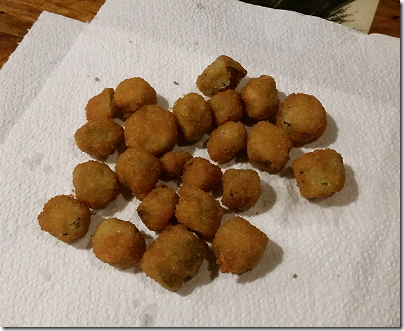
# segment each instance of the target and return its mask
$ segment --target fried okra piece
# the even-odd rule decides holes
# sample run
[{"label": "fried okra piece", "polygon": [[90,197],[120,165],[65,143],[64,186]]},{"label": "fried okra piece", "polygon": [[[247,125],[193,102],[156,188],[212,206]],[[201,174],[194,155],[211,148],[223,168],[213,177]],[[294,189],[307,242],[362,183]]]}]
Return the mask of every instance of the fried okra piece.
[{"label": "fried okra piece", "polygon": [[88,231],[91,214],[89,208],[71,196],[63,195],[59,195],[52,198],[44,205],[43,210],[38,217],[39,224],[42,230],[47,232],[58,239],[64,242],[69,243],[76,239],[84,237]]},{"label": "fried okra piece", "polygon": [[73,183],[75,191],[75,198],[90,208],[95,209],[100,209],[104,208],[113,200],[117,197],[120,192],[120,188],[118,179],[115,173],[110,169],[108,165],[97,161],[91,160],[77,165],[73,171]]},{"label": "fried okra piece", "polygon": [[179,201],[179,197],[175,190],[169,187],[165,186],[158,186],[149,193],[142,201],[137,208],[137,212],[140,218],[147,227],[149,229],[153,231],[159,232],[163,231],[169,222],[169,221],[174,215],[176,206]]},{"label": "fried okra piece", "polygon": [[346,174],[342,157],[339,153],[332,149],[319,149],[312,152],[306,153],[294,161],[291,166],[301,195],[306,198],[317,198],[330,196],[342,190],[345,184]]},{"label": "fried okra piece", "polygon": [[315,97],[311,95],[300,93],[290,95],[281,103],[277,117],[276,124],[287,132],[291,137],[294,146],[302,146],[319,138],[324,132],[327,126],[327,115],[325,110],[320,101]]},{"label": "fried okra piece", "polygon": [[223,194],[221,203],[232,210],[239,211],[243,211],[249,209],[257,203],[262,193],[260,177],[256,171],[249,169],[227,169],[223,176]]},{"label": "fried okra piece", "polygon": [[196,275],[199,271],[201,265],[206,257],[208,248],[206,242],[196,236],[183,225],[179,224],[174,226],[169,227],[161,233],[146,251],[141,259],[140,266],[147,276],[151,278],[165,288],[171,291],[176,291],[181,288],[185,280]]},{"label": "fried okra piece", "polygon": [[157,102],[157,94],[155,90],[147,81],[140,77],[136,77],[130,78],[124,80],[116,87],[115,91],[114,100],[116,104],[121,110],[124,117],[127,118],[141,108],[146,105],[155,105]]},{"label": "fried okra piece", "polygon": [[221,55],[207,67],[197,79],[196,84],[199,90],[206,96],[211,97],[216,94],[223,91],[230,89],[235,89],[242,78],[246,76],[247,72],[241,65],[230,57],[225,55]]},{"label": "fried okra piece", "polygon": [[236,122],[242,119],[243,113],[243,108],[242,101],[240,95],[237,91],[233,90],[227,90],[214,95],[211,99],[207,100],[211,108],[212,115],[214,123],[218,126],[224,124],[225,122],[232,121]]},{"label": "fried okra piece", "polygon": [[208,192],[216,188],[221,182],[222,172],[220,167],[212,163],[208,160],[204,158],[200,157],[192,157],[184,166],[183,170],[182,181],[183,185],[192,186],[196,187],[204,191]]},{"label": "fried okra piece", "polygon": [[125,152],[120,155],[116,164],[115,170],[119,180],[123,185],[132,191],[137,199],[143,200],[151,190],[155,188],[156,185],[161,172],[161,165],[158,158],[143,150],[132,148],[128,148]]},{"label": "fried okra piece", "polygon": [[139,147],[156,156],[160,156],[174,148],[177,140],[177,127],[175,117],[172,112],[168,111],[157,105],[146,105],[129,117],[125,122],[125,129],[124,133],[125,137],[125,142],[128,147]]},{"label": "fried okra piece", "polygon": [[287,133],[282,129],[271,123],[265,121],[261,121],[253,126],[247,137],[247,151],[249,162],[258,169],[270,173],[276,173],[283,169],[289,159],[289,153],[292,147],[292,142]]},{"label": "fried okra piece", "polygon": [[217,259],[216,262],[220,267],[221,273],[231,273],[240,274],[252,269],[261,261],[269,241],[266,234],[241,217],[235,217],[228,220],[222,225],[219,228],[212,243],[212,249]]},{"label": "fried okra piece", "polygon": [[241,122],[234,122],[230,121],[221,125],[212,132],[207,143],[207,150],[209,155],[212,160],[218,163],[224,163],[228,162],[237,156],[238,153],[244,149],[245,149],[247,140],[247,132],[244,126]]},{"label": "fried okra piece", "polygon": [[96,118],[89,121],[77,130],[74,137],[77,145],[80,150],[92,156],[103,156],[111,154],[119,143],[124,139],[124,131],[121,126],[111,119],[107,118]]},{"label": "fried okra piece", "polygon": [[168,152],[161,157],[160,161],[162,165],[162,174],[167,176],[171,178],[180,178],[183,173],[183,167],[193,156],[189,153],[185,151],[181,150],[173,151]]},{"label": "fried okra piece", "polygon": [[211,128],[212,121],[210,107],[209,105],[202,96],[196,93],[188,93],[183,97],[178,99],[174,104],[172,110],[175,116],[179,131],[186,143],[191,143],[200,140],[205,133]]},{"label": "fried okra piece", "polygon": [[89,100],[85,108],[86,112],[86,116],[87,120],[90,120],[101,117],[102,118],[113,118],[117,112],[118,108],[115,103],[114,98],[114,94],[115,92],[113,88],[105,88],[102,92],[96,95]]},{"label": "fried okra piece", "polygon": [[224,212],[218,201],[211,195],[203,191],[196,187],[183,185],[180,188],[178,192],[180,197],[178,205],[177,204],[175,215],[179,223],[183,224],[188,228],[197,233],[204,239],[208,241],[212,240],[219,226],[224,213]]},{"label": "fried okra piece", "polygon": [[124,268],[129,268],[138,265],[146,249],[145,239],[134,224],[129,221],[125,221],[117,218],[109,218],[100,222],[95,231],[92,237],[92,244],[93,252],[97,258],[103,262],[115,267]]},{"label": "fried okra piece", "polygon": [[266,75],[262,75],[257,78],[251,78],[241,90],[240,93],[243,101],[245,114],[250,118],[260,120],[268,119],[276,116],[279,106],[279,98],[276,83],[273,77]]}]

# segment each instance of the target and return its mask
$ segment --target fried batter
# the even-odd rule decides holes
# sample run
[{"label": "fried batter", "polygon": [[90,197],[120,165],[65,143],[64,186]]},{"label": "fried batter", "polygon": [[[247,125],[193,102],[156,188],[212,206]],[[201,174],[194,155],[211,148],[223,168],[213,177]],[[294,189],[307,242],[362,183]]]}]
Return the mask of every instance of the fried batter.
[{"label": "fried batter", "polygon": [[88,102],[85,109],[86,113],[87,120],[90,120],[101,117],[104,118],[113,118],[117,112],[118,108],[115,103],[114,99],[114,95],[115,91],[111,88],[105,88],[101,93],[91,98]]},{"label": "fried batter", "polygon": [[208,102],[211,108],[212,115],[214,122],[217,126],[224,124],[225,122],[232,121],[236,122],[242,119],[243,113],[243,108],[242,101],[240,95],[237,91],[231,89],[219,93],[213,96]]},{"label": "fried batter", "polygon": [[193,156],[189,153],[185,151],[181,150],[173,151],[168,152],[161,157],[160,161],[162,165],[162,174],[172,178],[178,178],[182,176],[183,172],[183,167]]},{"label": "fried batter", "polygon": [[213,164],[206,159],[201,157],[194,157],[185,164],[183,169],[182,182],[184,185],[196,187],[204,191],[208,192],[214,189],[221,183],[222,173],[221,169],[218,165]]}]

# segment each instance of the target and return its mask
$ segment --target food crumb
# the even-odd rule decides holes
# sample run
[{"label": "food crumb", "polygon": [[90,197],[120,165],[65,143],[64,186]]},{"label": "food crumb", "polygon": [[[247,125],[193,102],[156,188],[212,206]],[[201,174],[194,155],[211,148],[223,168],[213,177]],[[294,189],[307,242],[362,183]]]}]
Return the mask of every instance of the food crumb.
[{"label": "food crumb", "polygon": [[174,81],[172,82],[176,85],[178,85],[180,84],[176,81]]},{"label": "food crumb", "polygon": [[293,277],[295,279],[299,276],[296,274],[294,274]]},{"label": "food crumb", "polygon": [[96,82],[100,81],[100,78],[96,77],[95,76],[95,80]]}]

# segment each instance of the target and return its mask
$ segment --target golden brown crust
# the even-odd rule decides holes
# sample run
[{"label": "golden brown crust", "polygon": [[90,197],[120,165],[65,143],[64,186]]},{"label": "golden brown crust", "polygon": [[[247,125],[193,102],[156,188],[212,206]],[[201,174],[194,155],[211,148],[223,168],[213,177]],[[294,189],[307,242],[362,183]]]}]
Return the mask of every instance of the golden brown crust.
[{"label": "golden brown crust", "polygon": [[86,116],[87,120],[89,120],[100,117],[106,118],[110,118],[112,119],[115,115],[118,109],[114,100],[114,94],[115,92],[113,88],[105,88],[102,92],[96,95],[89,100],[85,108],[86,112]]},{"label": "golden brown crust", "polygon": [[221,183],[222,173],[221,169],[218,165],[213,164],[208,160],[204,158],[200,157],[192,157],[184,166],[183,170],[182,181],[183,185],[192,186],[196,187],[204,191],[208,192],[214,189]]},{"label": "golden brown crust", "polygon": [[42,230],[47,232],[58,239],[64,242],[69,243],[76,239],[84,237],[88,231],[91,215],[90,209],[77,200],[70,196],[64,195],[59,195],[50,199],[44,206],[43,210],[38,217],[39,224]]},{"label": "golden brown crust", "polygon": [[329,196],[341,191],[345,183],[346,175],[342,157],[339,153],[332,149],[320,149],[305,154],[294,161],[291,166],[293,170],[297,185],[299,188],[301,195],[306,198],[316,198]]},{"label": "golden brown crust", "polygon": [[160,161],[162,165],[162,174],[172,178],[178,178],[182,176],[183,172],[183,167],[193,156],[189,153],[185,151],[181,150],[173,151],[168,152],[161,157]]},{"label": "golden brown crust", "polygon": [[217,126],[224,124],[225,122],[232,121],[236,122],[242,119],[243,113],[243,107],[240,95],[237,91],[233,90],[227,90],[214,95],[211,99],[207,100],[211,108],[212,115],[214,122]]}]

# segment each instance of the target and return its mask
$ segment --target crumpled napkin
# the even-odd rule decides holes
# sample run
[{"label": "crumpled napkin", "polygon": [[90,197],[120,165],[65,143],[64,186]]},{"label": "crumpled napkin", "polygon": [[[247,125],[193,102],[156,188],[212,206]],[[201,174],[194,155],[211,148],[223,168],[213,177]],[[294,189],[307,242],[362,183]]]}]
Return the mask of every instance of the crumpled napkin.
[{"label": "crumpled napkin", "polygon": [[[68,53],[50,75],[38,95],[16,121],[5,137],[0,165],[2,180],[1,196],[2,228],[0,246],[2,269],[0,281],[0,321],[2,326],[107,327],[187,326],[238,327],[315,326],[319,327],[400,326],[400,220],[399,216],[400,96],[400,39],[379,35],[365,35],[333,23],[287,11],[269,9],[230,0],[208,1],[107,0],[95,18],[79,35]],[[204,68],[221,54],[230,55],[249,71],[239,88],[251,77],[267,74],[275,77],[281,100],[294,91],[316,95],[328,112],[328,127],[320,139],[301,148],[294,148],[284,172],[273,175],[260,172],[264,194],[255,207],[239,214],[268,235],[270,243],[261,263],[243,275],[221,274],[212,258],[204,262],[198,275],[187,281],[177,293],[167,291],[136,268],[123,271],[109,266],[96,259],[91,250],[91,235],[101,219],[112,216],[131,221],[145,234],[148,246],[156,235],[144,226],[136,215],[137,199],[125,200],[121,195],[105,209],[93,215],[89,233],[82,239],[70,245],[62,243],[39,229],[37,217],[47,199],[59,194],[71,194],[73,187],[71,174],[76,165],[91,158],[75,146],[73,134],[85,121],[84,108],[89,98],[129,77],[141,76],[157,90],[159,105],[169,109],[178,98],[189,92],[198,92],[194,81]],[[305,152],[328,147],[336,150],[343,156],[347,174],[346,184],[341,192],[327,199],[312,201],[302,198],[289,171],[290,163]],[[207,137],[189,149],[194,155],[208,157],[204,144]],[[250,167],[249,163],[232,161],[222,167]],[[118,154],[113,154],[104,161],[113,168]],[[235,215],[226,214],[223,221]]]}]

